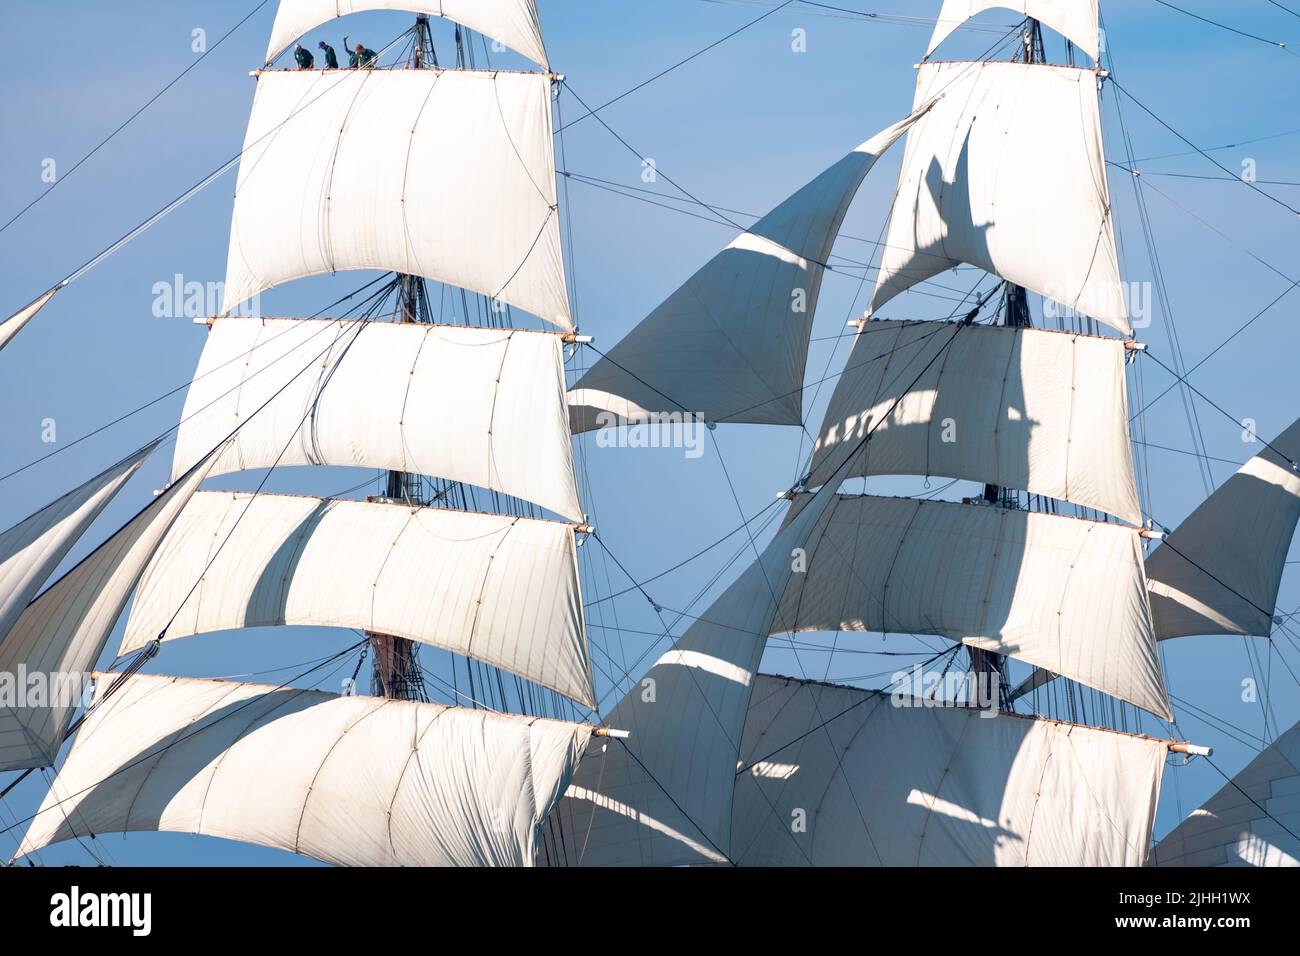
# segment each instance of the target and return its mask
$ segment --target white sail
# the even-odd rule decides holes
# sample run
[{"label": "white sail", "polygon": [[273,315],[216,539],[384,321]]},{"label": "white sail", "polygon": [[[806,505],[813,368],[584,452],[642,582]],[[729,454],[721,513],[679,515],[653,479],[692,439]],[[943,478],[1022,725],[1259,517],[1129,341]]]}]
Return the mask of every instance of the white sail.
[{"label": "white sail", "polygon": [[1085,52],[1095,61],[1100,59],[1099,13],[1098,0],[944,0],[937,24],[926,52],[927,59],[941,43],[967,20],[989,9],[1007,9],[1037,20],[1064,36]]},{"label": "white sail", "polygon": [[1154,847],[1150,862],[1158,866],[1221,866],[1300,867],[1300,723],[1284,733]]},{"label": "white sail", "polygon": [[446,18],[502,43],[543,67],[548,67],[535,0],[280,0],[267,51],[268,63],[305,34],[337,17],[373,10],[397,10]]},{"label": "white sail", "polygon": [[923,63],[919,68],[916,104],[941,97],[910,132],[870,307],[873,314],[899,293],[960,263],[968,263],[1031,290],[1069,309],[1105,323],[1127,335],[1131,332],[1117,262],[1103,152],[1095,72],[1073,68],[1008,62]]},{"label": "white sail", "polygon": [[[1146,862],[1167,748],[1164,741],[1047,720],[989,714],[972,708],[943,706],[889,693],[759,675],[747,721],[736,788],[733,833],[734,862],[745,866],[1139,866]],[[804,828],[791,826],[800,810]]]},{"label": "white sail", "polygon": [[730,845],[731,809],[736,763],[753,681],[777,613],[777,599],[792,576],[791,550],[820,516],[831,495],[825,494],[814,500],[780,532],[737,580],[700,616],[608,715],[609,725],[630,731],[630,737],[588,753],[557,813],[571,866],[665,866],[726,861]]},{"label": "white sail", "polygon": [[710,261],[640,323],[584,375],[570,394],[575,434],[616,422],[641,420],[653,413],[695,413],[710,421],[798,425],[801,421],[801,395],[810,331],[825,267],[849,204],[877,158],[920,118],[918,112],[869,139],[772,210]]},{"label": "white sail", "polygon": [[935,634],[1047,668],[1168,719],[1171,715],[1151,622],[1138,530],[1119,525],[997,507],[927,500],[854,496],[838,498],[806,540],[807,573],[794,576],[782,599],[780,626],[800,631],[868,631]]},{"label": "white sail", "polygon": [[[562,792],[593,728],[587,725],[424,703],[228,682],[136,674],[93,708],[17,852],[20,856],[72,837],[127,831],[175,831],[222,837],[290,851],[332,863],[357,866],[532,865],[541,824]],[[100,675],[101,688],[115,675]]]},{"label": "white sail", "polygon": [[207,491],[196,494],[164,539],[142,577],[118,655],[124,656],[163,634],[165,640],[230,629],[292,625],[354,628],[421,641],[501,667],[595,708],[587,644],[585,640],[573,526],[558,522],[393,503],[374,503],[292,496]]},{"label": "white sail", "polygon": [[29,604],[0,644],[0,675],[37,675],[48,695],[33,699],[26,694],[12,706],[0,706],[0,770],[53,766],[75,710],[82,704],[79,682],[92,670],[149,559],[174,520],[207,475],[217,451],[163,491],[133,519]]},{"label": "white sail", "polygon": [[[212,446],[243,424],[228,451],[217,461],[212,474],[275,466],[326,465],[389,469],[438,476],[517,496],[574,521],[582,521],[564,393],[563,342],[553,333],[406,323],[232,318],[215,320],[188,394],[177,439],[173,473],[182,473]],[[250,422],[246,419],[269,401],[270,405]]]},{"label": "white sail", "polygon": [[0,643],[39,589],[116,494],[137,471],[159,443],[153,442],[0,534]]},{"label": "white sail", "polygon": [[949,323],[874,321],[863,326],[833,394],[814,449],[809,486],[818,486],[838,469],[849,452],[860,449],[839,477],[893,474],[930,475],[973,480],[1057,498],[1107,512],[1136,525],[1142,523],[1129,438],[1124,346],[1118,339],[1003,326],[957,326]]},{"label": "white sail", "polygon": [[260,73],[236,189],[225,287],[224,315],[251,297],[289,280],[346,270],[378,269],[419,275],[495,298],[568,330],[572,329],[561,250],[551,120],[551,78],[548,74],[423,70],[272,71]]},{"label": "white sail", "polygon": [[56,286],[6,319],[0,322],[0,349],[4,348],[17,334],[44,306],[62,286]]},{"label": "white sail", "polygon": [[1195,509],[1145,561],[1157,636],[1162,639],[1179,636],[1213,634],[1270,635],[1280,582],[1300,513],[1300,473],[1292,462],[1300,462],[1300,420],[1296,421]]}]

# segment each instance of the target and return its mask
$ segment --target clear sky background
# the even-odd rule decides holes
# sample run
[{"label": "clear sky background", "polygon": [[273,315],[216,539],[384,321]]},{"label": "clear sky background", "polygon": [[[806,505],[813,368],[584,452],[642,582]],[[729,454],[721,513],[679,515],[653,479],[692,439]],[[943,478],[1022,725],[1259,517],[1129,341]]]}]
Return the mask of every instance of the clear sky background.
[{"label": "clear sky background", "polygon": [[[901,20],[936,17],[940,0],[838,0],[836,7],[891,15],[871,18],[795,3],[602,112],[609,125],[669,176],[712,205],[761,214],[875,131],[906,115],[931,23]],[[4,474],[189,381],[206,333],[186,317],[154,316],[155,282],[223,280],[234,172],[64,291],[0,356],[0,474]],[[53,158],[61,174],[194,59],[192,31],[201,27],[210,46],[254,6],[255,0],[96,3],[85,0],[11,0],[0,6],[0,35],[21,52],[0,79],[0,223],[43,191],[43,161]],[[109,144],[0,236],[0,313],[10,314],[238,152],[275,7],[271,2]],[[1287,289],[1300,274],[1300,218],[1255,193],[1225,175],[1139,108],[1120,97],[1171,302],[1139,336],[1168,365],[1175,334],[1188,364],[1195,364]],[[1182,135],[1213,154],[1234,173],[1252,160],[1262,189],[1300,207],[1300,56],[1197,20],[1150,0],[1104,2],[1109,67],[1128,91]],[[809,447],[797,429],[722,425],[695,459],[676,449],[607,449],[579,440],[592,517],[612,555],[639,579],[654,575],[730,533],[796,478]],[[578,320],[606,350],[733,236],[736,230],[707,222],[664,181],[644,184],[639,161],[590,117],[563,134],[568,170],[663,195],[658,205],[571,180],[567,197]],[[769,0],[540,0],[543,29],[553,65],[587,104],[601,104],[773,7]],[[1168,681],[1176,709],[1184,735],[1215,747],[1217,766],[1232,774],[1300,715],[1300,643],[1280,633],[1273,644],[1226,637],[1182,638],[1163,647]],[[1190,380],[1223,409],[1272,438],[1300,414],[1296,385],[1298,291],[1290,293],[1214,355]],[[202,636],[169,644],[148,669],[153,672],[280,681],[357,639],[347,632],[306,629]],[[151,409],[0,484],[0,528],[8,526],[177,422],[184,388]],[[1173,527],[1211,490],[1197,464],[1184,405],[1175,389],[1146,412],[1145,472],[1144,505],[1160,522]],[[647,601],[635,592],[590,610],[590,636],[605,710],[617,699],[609,678],[624,666],[637,678],[667,645]],[[769,649],[766,671],[881,686],[910,659],[861,653],[919,646],[879,635],[844,635],[836,651]],[[115,863],[292,863],[290,854],[178,834],[99,837],[95,851]],[[737,536],[646,588],[662,607],[700,611],[752,554]],[[831,274],[825,280],[808,368],[809,382],[839,371],[849,350],[844,325],[866,305],[856,277]],[[881,159],[853,205],[836,252],[863,261],[883,226],[902,148]],[[1180,6],[1300,51],[1300,18],[1265,0],[1185,0]],[[1212,766],[1196,761],[1166,771],[1156,831],[1160,836],[1224,783]],[[261,297],[267,315],[308,315],[373,277],[358,273],[296,282]],[[1126,280],[1150,281],[1152,272],[1128,174],[1112,169],[1110,179]],[[1244,442],[1242,426],[1197,400],[1214,485],[1262,447]],[[166,479],[171,450],[160,451],[93,528],[69,564],[133,514]],[[377,50],[412,22],[409,15],[375,13],[312,31],[341,49],[343,32]],[[966,270],[899,299],[890,317],[941,318],[956,307],[945,287],[969,289],[977,274]],[[330,495],[366,479],[366,473],[301,469],[272,476],[267,489]],[[1016,17],[992,10],[944,44],[944,58],[978,56]],[[594,541],[584,549],[584,596],[589,602],[629,584]],[[34,810],[46,784],[36,775],[0,805],[0,830]],[[1112,86],[1102,102],[1108,159],[1127,161]],[[1142,358],[1129,382],[1152,398],[1173,381],[1156,363]],[[805,395],[805,418],[815,430],[833,383]],[[1280,612],[1300,610],[1296,565],[1283,579]],[[93,862],[73,843],[43,852],[44,863]],[[872,492],[912,494],[925,487],[920,478],[872,482]],[[1269,681],[1268,704],[1242,701],[1242,680]],[[255,474],[216,478],[214,487],[255,488]],[[355,664],[313,676],[334,690]],[[567,90],[560,102],[566,122],[585,112]],[[439,55],[452,60],[450,30],[436,23]],[[1047,32],[1049,60],[1064,63],[1064,42]],[[446,655],[426,648],[425,667],[445,670]],[[524,69],[525,60],[492,53],[491,64]],[[791,50],[795,29],[806,30],[806,53]],[[46,419],[56,422],[57,443],[41,441]],[[0,853],[12,853],[15,831],[0,837]],[[1166,728],[1149,718],[1141,729],[1165,737]],[[972,492],[959,484],[942,497]]]}]

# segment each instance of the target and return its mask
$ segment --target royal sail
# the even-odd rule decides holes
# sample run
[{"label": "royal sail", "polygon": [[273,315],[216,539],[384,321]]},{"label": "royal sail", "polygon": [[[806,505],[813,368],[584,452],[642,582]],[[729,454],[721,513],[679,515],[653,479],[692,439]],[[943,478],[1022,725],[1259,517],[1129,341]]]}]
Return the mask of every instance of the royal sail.
[{"label": "royal sail", "polygon": [[49,301],[62,286],[57,286],[42,295],[6,319],[0,322],[0,349],[4,348]]},{"label": "royal sail", "polygon": [[561,249],[551,121],[551,78],[548,74],[426,70],[270,71],[260,73],[239,172],[231,228],[223,315],[251,297],[293,279],[348,270],[375,269],[417,275],[492,297],[568,330],[572,329]]},{"label": "royal sail", "polygon": [[989,9],[1007,9],[1039,21],[1064,36],[1095,60],[1100,60],[1099,0],[944,0],[935,29],[926,51],[927,59],[941,43],[967,20]]},{"label": "royal sail", "polygon": [[1171,715],[1151,622],[1138,530],[1120,525],[984,505],[872,496],[840,496],[805,538],[807,572],[793,577],[782,598],[779,627],[801,631],[866,631],[937,635],[1044,667],[1168,719]]},{"label": "royal sail", "polygon": [[743,866],[1142,866],[1151,840],[1167,745],[1164,741],[1048,720],[1001,715],[883,692],[759,675],[746,723],[737,777],[732,843],[734,863]]},{"label": "royal sail", "polygon": [[535,0],[281,0],[272,30],[266,58],[268,64],[292,44],[310,31],[337,17],[373,10],[398,10],[445,18],[500,42],[546,69],[548,64],[542,38]]},{"label": "royal sail", "polygon": [[1095,72],[1065,67],[1007,62],[923,63],[919,68],[915,104],[935,103],[910,131],[870,309],[875,314],[898,294],[961,263],[968,263],[1039,294],[1069,311],[1089,316],[1129,336],[1131,330],[1118,268],[1102,143]]},{"label": "royal sail", "polygon": [[125,656],[160,636],[165,640],[230,629],[292,625],[358,629],[424,642],[503,668],[595,709],[595,697],[584,629],[573,526],[558,522],[395,503],[373,503],[294,496],[202,491],[193,498],[162,542],[141,579],[118,656]]},{"label": "royal sail", "polygon": [[939,476],[972,480],[1060,499],[1104,511],[1138,526],[1141,520],[1130,441],[1123,343],[1117,339],[1016,327],[885,321],[866,322],[858,336],[831,399],[815,444],[808,486],[817,487],[838,471],[838,479],[889,474]]},{"label": "royal sail", "polygon": [[877,158],[920,118],[918,112],[869,139],[772,210],[720,252],[639,324],[580,379],[571,394],[574,433],[662,414],[692,413],[712,422],[799,425],[802,420],[802,389],[811,327],[828,258],[852,199]]},{"label": "royal sail", "polygon": [[219,440],[239,428],[230,447],[214,464],[213,474],[260,468],[318,465],[382,468],[436,476],[517,496],[574,521],[582,521],[565,400],[562,337],[551,333],[408,323],[232,318],[215,320],[186,398],[172,472],[180,474]]},{"label": "royal sail", "polygon": [[450,866],[533,865],[541,824],[562,792],[593,729],[587,725],[432,704],[253,684],[141,675],[126,678],[109,698],[101,696],[115,675],[99,675],[97,699],[17,852],[20,857],[62,840],[114,832],[172,831],[222,837],[285,850],[335,864],[359,866]]}]

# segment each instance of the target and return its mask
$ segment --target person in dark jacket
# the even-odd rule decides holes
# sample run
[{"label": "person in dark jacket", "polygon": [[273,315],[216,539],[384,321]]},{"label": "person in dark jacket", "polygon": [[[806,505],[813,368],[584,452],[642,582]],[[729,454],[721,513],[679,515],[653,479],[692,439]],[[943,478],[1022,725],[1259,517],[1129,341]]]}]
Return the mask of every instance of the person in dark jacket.
[{"label": "person in dark jacket", "polygon": [[314,56],[309,51],[299,44],[295,46],[294,57],[300,70],[309,70],[313,68],[314,64]]},{"label": "person in dark jacket", "polygon": [[[362,44],[358,43],[349,52],[349,62],[350,68],[362,68],[370,66],[375,62],[377,55],[374,51],[367,48]],[[348,39],[345,35],[344,41],[345,49],[348,49]]]},{"label": "person in dark jacket", "polygon": [[324,41],[319,41],[318,47],[324,53],[326,69],[338,69],[339,65],[335,49]]}]

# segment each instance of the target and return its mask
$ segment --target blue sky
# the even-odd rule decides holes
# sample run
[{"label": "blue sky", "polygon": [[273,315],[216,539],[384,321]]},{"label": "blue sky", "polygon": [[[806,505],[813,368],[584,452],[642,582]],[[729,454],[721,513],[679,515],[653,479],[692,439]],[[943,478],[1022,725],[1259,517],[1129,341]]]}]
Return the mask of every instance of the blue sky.
[{"label": "blue sky", "polygon": [[[840,15],[797,3],[602,112],[608,124],[667,175],[710,204],[761,214],[872,133],[907,114],[929,25]],[[54,419],[60,445],[188,381],[203,346],[204,330],[187,319],[154,317],[155,282],[222,280],[235,174],[230,174],[63,292],[0,356],[0,475],[49,452],[41,423]],[[44,159],[64,171],[195,58],[191,32],[201,27],[211,45],[255,3],[13,0],[0,7],[0,33],[35,54],[3,75],[0,222],[41,193]],[[0,314],[19,307],[238,152],[275,5],[270,3],[53,193],[0,235]],[[1168,364],[1173,329],[1190,364],[1198,361],[1291,284],[1252,257],[1299,276],[1300,220],[1239,184],[1164,174],[1223,175],[1130,101],[1121,101],[1135,153],[1143,162],[1147,206],[1173,308],[1159,311],[1141,337]],[[1245,145],[1212,153],[1230,171],[1252,160],[1260,180],[1300,182],[1299,57],[1142,0],[1102,4],[1115,77],[1143,104],[1198,146]],[[722,537],[789,485],[807,451],[796,429],[723,425],[698,459],[674,449],[602,449],[582,440],[593,518],[614,556],[639,578],[655,574]],[[726,228],[571,180],[569,190],[578,321],[606,349],[735,234]],[[771,5],[765,2],[539,0],[552,65],[587,104],[602,103],[752,19]],[[1268,438],[1300,414],[1295,383],[1297,291],[1274,307],[1193,374],[1191,382],[1235,417],[1253,419]],[[184,390],[104,433],[0,484],[0,526],[7,526],[176,422]],[[178,641],[149,666],[152,671],[203,676],[245,675],[318,657],[351,644],[350,633],[312,630],[208,636]],[[1206,637],[1172,641],[1165,649],[1170,690],[1257,738],[1266,734],[1261,706],[1241,701],[1241,681],[1253,671],[1241,638]],[[97,840],[117,863],[295,862],[289,855],[189,836],[144,834]],[[1148,511],[1172,527],[1208,493],[1194,457],[1152,447],[1146,453]],[[662,627],[641,596],[631,594],[590,614],[597,661],[638,659]],[[848,635],[839,642],[849,653],[769,651],[765,670],[843,680],[892,670],[899,660],[857,653],[885,647],[878,635]],[[564,133],[569,170],[642,188],[640,161],[589,118]],[[864,306],[855,278],[826,279],[813,333],[809,380],[842,366],[849,343],[833,339]],[[664,607],[685,608],[717,574],[724,585],[740,571],[738,537],[647,588]],[[1300,19],[1262,0],[1225,4],[1185,0],[1187,8],[1300,49]],[[1274,649],[1258,640],[1278,730],[1300,718],[1300,646],[1280,636]],[[1204,761],[1166,771],[1156,833],[1161,835],[1223,783]],[[902,150],[894,150],[870,174],[844,226],[846,236],[876,236],[884,221]],[[309,314],[371,277],[357,274],[297,282],[262,296],[266,315]],[[1110,173],[1125,279],[1146,282],[1152,275],[1128,176]],[[1202,403],[1199,417],[1216,484],[1261,447],[1242,442],[1242,428]],[[138,509],[166,479],[167,452],[159,454],[93,529],[77,558]],[[378,50],[411,21],[407,15],[376,12],[311,32],[341,48],[343,31]],[[1193,442],[1177,391],[1147,412],[1148,441],[1187,451]],[[1234,773],[1254,754],[1248,746],[1177,707],[1185,734],[1215,747],[1217,766]],[[325,469],[272,476],[270,489],[329,495],[367,476]],[[589,551],[583,586],[588,600],[628,586],[612,563]],[[839,0],[842,7],[913,17],[935,17],[939,1]],[[912,294],[900,300],[895,317],[938,318],[953,304]],[[944,44],[945,58],[978,55],[995,35],[966,29]],[[0,826],[34,809],[41,792],[34,779],[4,802]],[[1102,98],[1108,158],[1123,161],[1114,88]],[[1172,380],[1146,359],[1137,374],[1150,397]],[[1281,611],[1300,607],[1294,565],[1282,580]],[[45,862],[90,862],[74,844],[44,852]],[[872,484],[882,493],[914,493],[922,478]],[[1299,207],[1300,186],[1260,185]],[[845,238],[836,251],[862,260],[870,247]],[[253,488],[258,476],[225,476],[216,487]],[[994,10],[974,23],[1010,26],[1015,16]],[[449,30],[435,23],[440,55],[451,58]],[[830,384],[804,413],[815,428]],[[565,121],[583,112],[567,92],[560,100]],[[1063,63],[1063,42],[1048,34],[1048,58]],[[794,29],[806,30],[806,53],[790,49]],[[493,65],[524,67],[514,55],[494,54]],[[249,679],[281,681],[292,669]]]}]

